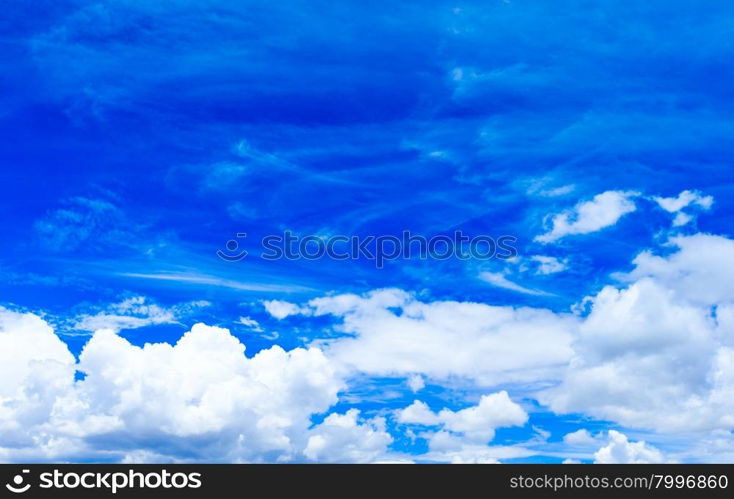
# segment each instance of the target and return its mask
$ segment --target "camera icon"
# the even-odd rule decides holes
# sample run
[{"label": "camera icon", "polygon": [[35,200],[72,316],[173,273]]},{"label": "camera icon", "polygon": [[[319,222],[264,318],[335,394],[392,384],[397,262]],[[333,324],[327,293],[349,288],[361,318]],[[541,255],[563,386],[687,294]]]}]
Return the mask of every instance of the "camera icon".
[{"label": "camera icon", "polygon": [[12,480],[12,484],[7,482],[6,487],[10,492],[16,493],[23,493],[29,490],[31,486],[30,484],[23,485],[25,480],[23,474],[27,474],[31,471],[27,469],[23,469],[20,474],[15,475]]}]

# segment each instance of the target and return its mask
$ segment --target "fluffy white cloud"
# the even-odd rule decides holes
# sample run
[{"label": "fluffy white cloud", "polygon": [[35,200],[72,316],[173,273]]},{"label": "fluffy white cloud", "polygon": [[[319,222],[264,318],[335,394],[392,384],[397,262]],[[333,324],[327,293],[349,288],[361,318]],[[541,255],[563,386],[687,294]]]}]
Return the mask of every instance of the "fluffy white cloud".
[{"label": "fluffy white cloud", "polygon": [[364,463],[378,461],[386,455],[387,447],[393,440],[389,433],[385,430],[385,418],[376,418],[360,422],[358,418],[360,412],[354,408],[343,414],[331,414],[324,421],[309,432],[309,437],[304,453],[308,459],[320,462],[337,462]]},{"label": "fluffy white cloud", "polygon": [[400,423],[411,424],[416,424],[430,426],[438,425],[442,422],[438,415],[431,410],[426,403],[418,400],[415,400],[411,405],[397,412],[397,419]]},{"label": "fluffy white cloud", "polygon": [[734,433],[726,430],[720,430],[704,436],[698,435],[691,439],[696,443],[690,448],[684,450],[680,457],[685,460],[689,460],[693,462],[710,463],[734,463]]},{"label": "fluffy white cloud", "polygon": [[585,446],[597,444],[597,440],[592,436],[588,430],[584,429],[580,429],[578,430],[564,435],[563,440],[564,443],[570,446]]},{"label": "fluffy white cloud", "polygon": [[628,440],[627,436],[614,430],[608,431],[608,441],[607,445],[599,449],[594,455],[595,463],[604,464],[634,464],[663,463],[668,461],[658,449],[649,445],[643,441],[631,442]]},{"label": "fluffy white cloud", "polygon": [[579,411],[634,427],[670,432],[712,431],[734,427],[734,363],[734,289],[727,277],[734,259],[734,241],[716,236],[698,235],[673,239],[678,251],[663,257],[644,252],[635,260],[636,269],[622,277],[632,282],[627,288],[606,287],[591,300],[591,312],[581,325],[574,347],[575,353],[562,384],[542,394],[541,398],[559,412]]},{"label": "fluffy white cloud", "polygon": [[409,406],[396,412],[396,419],[400,424],[424,426],[428,428],[421,435],[428,440],[429,452],[418,457],[423,460],[430,461],[460,463],[497,463],[500,459],[526,456],[533,453],[521,447],[493,446],[486,445],[494,439],[496,428],[524,425],[528,420],[528,415],[521,406],[511,400],[506,390],[482,396],[476,405],[456,411],[445,408],[437,412],[432,411],[424,402],[416,400]]},{"label": "fluffy white cloud", "polygon": [[297,305],[290,302],[279,300],[262,301],[264,307],[269,314],[275,318],[280,320],[296,314],[303,314],[307,313],[307,309],[303,309]]},{"label": "fluffy white cloud", "polygon": [[[366,420],[355,412],[331,415],[314,428],[310,418],[329,411],[349,375],[401,377],[417,392],[429,377],[433,383],[471,383],[493,390],[500,384],[531,393],[557,413],[578,413],[660,433],[695,434],[700,441],[718,442],[719,454],[728,457],[727,438],[734,426],[734,357],[734,241],[720,236],[700,235],[673,238],[662,253],[642,252],[634,261],[634,268],[588,299],[589,314],[574,315],[527,307],[517,308],[456,301],[425,302],[402,290],[384,289],[362,295],[344,294],[315,299],[304,305],[278,303],[275,310],[310,315],[333,315],[338,336],[314,342],[311,348],[286,352],[276,346],[247,359],[243,345],[225,330],[197,325],[175,345],[159,344],[137,347],[110,331],[97,331],[84,349],[78,364],[44,321],[33,315],[1,311],[0,327],[0,458],[11,460],[88,456],[134,460],[204,459],[209,460],[372,460],[385,458],[390,437],[381,419]],[[528,454],[528,448],[488,446],[496,427],[520,423],[528,416],[502,392],[485,397],[469,409],[434,411],[418,400],[395,415],[398,423],[421,426],[430,448],[424,460],[489,461]],[[590,434],[578,431],[563,438],[566,445],[579,447],[573,458],[590,458]],[[620,437],[610,437],[600,459],[619,455]],[[148,304],[131,302],[120,309],[131,310]],[[74,381],[75,369],[87,374],[83,380]],[[706,449],[690,450],[698,460]],[[510,414],[504,421],[497,414]]]},{"label": "fluffy white cloud", "polygon": [[632,199],[640,194],[635,192],[625,191],[607,191],[596,195],[592,200],[577,204],[574,208],[552,216],[550,231],[535,238],[538,242],[547,243],[555,241],[569,235],[584,234],[594,232],[613,225],[623,216],[636,210],[636,205]]},{"label": "fluffy white cloud", "polygon": [[435,414],[424,402],[416,401],[405,409],[398,411],[397,420],[405,424],[417,424],[427,426],[438,426],[444,431],[462,435],[465,439],[474,443],[486,443],[494,438],[495,429],[501,427],[523,425],[528,421],[528,415],[519,405],[512,401],[506,391],[482,396],[477,405],[457,411],[443,409]]},{"label": "fluffy white cloud", "polygon": [[617,276],[624,281],[631,282],[648,277],[654,280],[667,289],[671,290],[679,299],[703,306],[710,306],[716,304],[726,304],[734,302],[734,268],[731,264],[734,253],[734,240],[720,236],[705,234],[697,234],[692,236],[682,236],[671,238],[667,246],[677,250],[665,256],[657,255],[650,251],[641,252],[633,261],[635,268],[628,274],[622,274]]},{"label": "fluffy white cloud", "polygon": [[[7,460],[65,459],[78,455],[103,457],[107,459],[204,460],[246,461],[303,459],[308,443],[311,416],[325,411],[337,401],[337,393],[345,385],[334,365],[316,348],[285,351],[278,347],[261,351],[251,358],[244,356],[245,347],[225,329],[197,324],[175,344],[147,344],[143,347],[134,346],[110,330],[97,331],[84,348],[78,364],[44,321],[30,314],[23,315],[1,310],[0,320],[0,456]],[[83,380],[74,381],[75,368],[87,375]],[[365,456],[376,449],[375,441],[369,441]]]},{"label": "fluffy white cloud", "polygon": [[622,290],[607,286],[594,298],[592,312],[582,325],[579,338],[575,346],[576,356],[570,365],[564,383],[544,394],[553,409],[561,412],[578,410],[635,427],[682,429],[695,425],[717,425],[716,421],[701,417],[706,409],[706,393],[712,389],[709,370],[718,349],[710,319],[705,310],[672,301],[670,291],[649,280],[642,280]]},{"label": "fluffy white cloud", "polygon": [[521,446],[502,446],[473,443],[462,436],[445,431],[440,431],[429,435],[428,440],[429,451],[422,455],[418,456],[421,461],[460,464],[489,464],[500,463],[502,459],[511,459],[532,456],[535,452]]},{"label": "fluffy white cloud", "polygon": [[9,460],[7,448],[35,448],[38,435],[32,430],[43,427],[53,410],[57,393],[67,392],[73,385],[75,360],[65,345],[53,332],[50,326],[40,318],[32,314],[23,314],[12,312],[0,307],[0,457]]},{"label": "fluffy white cloud", "polygon": [[52,328],[38,316],[30,313],[15,313],[0,306],[0,364],[3,370],[0,380],[0,397],[4,400],[18,395],[28,383],[32,383],[46,371],[51,371],[63,375],[73,371],[75,360],[65,345],[53,332]]},{"label": "fluffy white cloud", "polygon": [[362,296],[347,294],[314,299],[309,303],[313,314],[320,315],[330,314],[342,320],[337,328],[349,335],[320,343],[331,357],[355,370],[371,374],[404,376],[419,373],[442,380],[452,376],[471,378],[486,386],[502,382],[556,379],[573,354],[570,345],[578,320],[570,314],[556,314],[548,310],[494,306],[477,303],[452,301],[424,303],[404,291],[387,289],[374,291]]},{"label": "fluffy white cloud", "polygon": [[473,441],[487,441],[493,439],[495,428],[500,427],[521,425],[528,421],[528,415],[520,406],[511,401],[507,392],[503,391],[498,393],[482,396],[477,406],[467,408],[455,412],[444,408],[438,415],[445,429],[455,433],[460,433]]}]

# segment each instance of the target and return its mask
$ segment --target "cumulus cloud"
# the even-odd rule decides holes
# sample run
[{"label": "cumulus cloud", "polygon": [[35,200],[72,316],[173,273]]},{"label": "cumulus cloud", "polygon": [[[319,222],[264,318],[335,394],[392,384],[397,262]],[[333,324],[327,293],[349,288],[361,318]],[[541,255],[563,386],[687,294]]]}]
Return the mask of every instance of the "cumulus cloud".
[{"label": "cumulus cloud", "polygon": [[[629,427],[669,432],[730,430],[734,425],[734,335],[734,275],[727,277],[734,259],[734,241],[724,237],[701,234],[672,239],[662,255],[644,251],[634,259],[634,268],[629,273],[618,275],[621,285],[608,285],[586,300],[590,306],[588,314],[572,316],[534,308],[494,307],[480,303],[444,302],[423,302],[400,290],[378,290],[362,296],[348,294],[315,299],[308,304],[313,315],[331,314],[340,320],[337,328],[348,335],[322,343],[324,348],[337,360],[358,371],[375,375],[412,375],[418,372],[437,380],[457,375],[489,387],[504,382],[558,382],[557,386],[538,390],[537,397],[558,413],[576,412],[615,422]],[[423,411],[426,423],[435,417]]]},{"label": "cumulus cloud", "polygon": [[704,306],[716,304],[725,304],[734,301],[734,268],[730,263],[734,255],[734,240],[720,236],[699,233],[691,236],[681,236],[670,238],[667,247],[677,250],[667,255],[658,255],[651,251],[643,251],[633,260],[634,268],[629,274],[617,274],[620,279],[627,282],[639,280],[648,277],[674,293],[680,299]]},{"label": "cumulus cloud", "polygon": [[398,411],[397,418],[399,422],[409,424],[415,424],[431,426],[441,424],[441,418],[431,410],[426,403],[418,400],[415,400],[410,406]]},{"label": "cumulus cloud", "polygon": [[578,411],[633,427],[675,432],[731,429],[734,424],[734,346],[732,341],[734,289],[727,276],[734,258],[734,241],[718,236],[697,235],[673,239],[672,244],[679,250],[666,256],[643,253],[635,259],[636,266],[629,274],[619,277],[632,282],[626,287],[607,286],[591,299],[591,311],[582,323],[573,348],[575,352],[562,384],[540,395],[557,412]]},{"label": "cumulus cloud", "polygon": [[437,412],[432,411],[425,402],[416,400],[409,406],[397,411],[395,420],[404,425],[416,425],[427,428],[421,434],[428,442],[428,452],[418,457],[424,460],[430,461],[460,463],[497,463],[500,459],[526,456],[533,453],[521,447],[503,446],[487,446],[495,437],[495,430],[500,427],[523,426],[528,420],[528,415],[522,407],[511,400],[506,390],[482,396],[477,404],[457,411],[445,408]]},{"label": "cumulus cloud", "polygon": [[528,415],[519,405],[512,401],[506,391],[502,391],[493,394],[481,396],[478,405],[457,411],[443,409],[436,414],[423,402],[415,400],[413,404],[397,412],[397,418],[399,422],[406,424],[415,424],[427,426],[438,426],[441,430],[461,435],[466,439],[474,443],[486,443],[494,438],[495,429],[501,427],[523,425],[528,421]]},{"label": "cumulus cloud", "polygon": [[352,409],[343,414],[330,414],[324,421],[309,432],[309,436],[304,453],[308,459],[320,462],[339,462],[362,463],[377,461],[382,457],[386,455],[387,447],[393,440],[385,428],[385,418],[376,418],[360,422],[358,418],[360,411]]},{"label": "cumulus cloud", "polygon": [[487,445],[474,443],[461,436],[445,431],[440,431],[428,436],[428,452],[419,456],[422,461],[459,464],[492,464],[499,463],[504,459],[513,459],[527,457],[537,453],[519,445],[508,446],[500,445]]},{"label": "cumulus cloud", "polygon": [[579,203],[574,208],[555,215],[551,219],[551,229],[544,234],[537,236],[534,240],[544,243],[553,242],[569,235],[588,234],[612,226],[623,216],[636,210],[636,206],[633,200],[639,193],[628,191],[606,191],[595,196],[592,200]]},{"label": "cumulus cloud", "polygon": [[35,315],[15,313],[0,307],[0,457],[7,461],[11,458],[15,449],[30,449],[35,452],[39,435],[32,429],[40,429],[45,425],[54,408],[57,394],[67,392],[72,388],[76,361],[65,345],[54,333],[47,323]]},{"label": "cumulus cloud", "polygon": [[483,446],[461,444],[454,439],[443,433],[439,433],[431,441],[431,449],[441,449],[437,451],[433,450],[424,457],[430,460],[441,462],[448,462],[452,464],[501,464],[500,457],[504,458],[521,457],[523,453],[518,453],[506,452],[507,449],[499,449]]},{"label": "cumulus cloud", "polygon": [[[734,276],[728,278],[734,256],[734,241],[725,237],[701,234],[674,238],[658,252],[646,251],[635,257],[633,269],[588,298],[589,312],[579,316],[537,308],[496,306],[473,302],[424,301],[400,289],[381,289],[361,295],[347,294],[327,296],[285,309],[301,314],[334,317],[337,335],[288,352],[276,346],[245,358],[243,345],[226,330],[197,324],[174,345],[154,344],[137,347],[108,330],[96,331],[77,362],[41,318],[3,310],[0,337],[0,456],[9,460],[105,455],[108,459],[175,459],[367,461],[386,457],[391,438],[381,418],[366,418],[356,412],[328,414],[349,375],[404,378],[415,392],[423,388],[426,377],[438,383],[464,379],[484,388],[517,383],[557,413],[580,413],[629,427],[671,433],[695,432],[719,443],[734,425]],[[528,415],[503,392],[483,396],[474,407],[434,410],[419,400],[395,414],[398,424],[421,426],[429,447],[425,460],[490,461],[528,454],[528,448],[488,446],[497,427],[523,424]],[[623,437],[611,434],[596,458],[622,459]],[[160,315],[145,300],[132,299],[119,305],[120,311]],[[565,436],[565,445],[587,448],[596,437],[583,430]],[[653,460],[649,444],[634,445],[629,458]],[[313,426],[312,416],[327,413],[321,424]],[[75,370],[86,376],[75,381]]]},{"label": "cumulus cloud", "polygon": [[637,464],[660,463],[668,462],[666,458],[659,450],[643,441],[634,442],[630,442],[626,435],[611,429],[608,433],[608,441],[607,445],[599,449],[594,455],[595,463],[602,464]]},{"label": "cumulus cloud", "polygon": [[338,295],[314,299],[308,305],[314,315],[331,315],[342,321],[335,327],[348,335],[319,343],[337,361],[355,370],[372,374],[405,376],[420,373],[432,378],[445,379],[451,376],[470,378],[487,385],[512,381],[535,381],[556,377],[574,353],[569,346],[578,320],[570,314],[557,314],[545,309],[503,307],[469,302],[441,301],[426,303],[401,290],[385,289],[371,292],[362,296],[350,294]]},{"label": "cumulus cloud", "polygon": [[[278,346],[264,350],[247,359],[244,346],[225,329],[197,324],[174,345],[160,343],[136,347],[110,330],[96,331],[82,351],[78,363],[45,322],[38,317],[1,310],[0,315],[0,391],[0,455],[9,460],[69,459],[76,455],[118,460],[135,459],[145,456],[158,460],[276,461],[304,459],[309,437],[327,434],[337,418],[309,435],[312,415],[325,412],[335,403],[344,381],[333,364],[316,348],[285,351]],[[75,369],[86,374],[75,382]],[[377,445],[370,440],[368,452],[375,452]],[[361,441],[356,434],[355,450]],[[363,424],[352,431],[364,431]]]},{"label": "cumulus cloud", "polygon": [[709,463],[713,462],[722,463],[734,463],[734,433],[726,430],[719,430],[712,433],[701,438],[697,438],[695,443],[691,448],[687,448],[682,455],[683,458],[696,462]]},{"label": "cumulus cloud", "polygon": [[564,443],[570,446],[585,446],[597,444],[597,440],[592,436],[588,430],[584,429],[580,429],[578,430],[564,435],[563,440]]}]

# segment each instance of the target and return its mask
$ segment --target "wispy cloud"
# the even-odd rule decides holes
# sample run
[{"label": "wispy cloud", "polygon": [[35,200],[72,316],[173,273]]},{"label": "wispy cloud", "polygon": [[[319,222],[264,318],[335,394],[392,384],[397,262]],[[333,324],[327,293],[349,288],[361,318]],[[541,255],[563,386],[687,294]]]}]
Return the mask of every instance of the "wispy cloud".
[{"label": "wispy cloud", "polygon": [[485,272],[487,271],[479,273],[479,279],[496,287],[525,294],[540,296],[549,296],[552,294],[541,290],[538,290],[525,287],[509,280],[504,274],[496,272]]},{"label": "wispy cloud", "polygon": [[221,287],[237,290],[246,291],[279,292],[300,292],[312,290],[310,288],[298,285],[283,285],[240,281],[202,274],[169,272],[171,273],[118,273],[117,275],[125,277],[143,279],[189,283],[197,285]]},{"label": "wispy cloud", "polygon": [[116,331],[139,328],[154,325],[178,323],[182,318],[187,316],[194,311],[212,305],[208,302],[201,300],[179,304],[169,307],[163,307],[142,296],[135,296],[124,300],[118,303],[109,305],[102,310],[95,313],[85,313],[73,318],[70,328],[74,330],[92,332],[102,329],[110,329]]},{"label": "wispy cloud", "polygon": [[536,274],[547,275],[558,273],[568,269],[568,263],[567,259],[560,259],[555,257],[542,255],[532,255],[529,259],[537,264]]}]

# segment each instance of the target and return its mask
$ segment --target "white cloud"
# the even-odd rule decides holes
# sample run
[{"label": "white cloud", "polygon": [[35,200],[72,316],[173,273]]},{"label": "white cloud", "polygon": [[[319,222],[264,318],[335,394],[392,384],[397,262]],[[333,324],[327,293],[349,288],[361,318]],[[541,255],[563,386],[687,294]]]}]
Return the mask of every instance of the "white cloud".
[{"label": "white cloud", "polygon": [[543,275],[548,275],[564,271],[568,268],[568,264],[567,260],[561,260],[555,257],[540,255],[534,255],[529,258],[538,264],[536,271],[536,274]]},{"label": "white cloud", "polygon": [[425,426],[429,428],[420,435],[428,441],[429,451],[417,458],[427,461],[461,463],[498,463],[499,459],[529,456],[533,452],[521,447],[503,446],[487,446],[494,439],[496,428],[524,425],[528,420],[528,415],[519,405],[512,401],[506,390],[488,395],[483,395],[476,405],[456,411],[445,408],[435,413],[424,402],[415,400],[410,406],[396,412],[396,418],[399,423],[404,424]]},{"label": "white cloud", "polygon": [[194,285],[220,287],[243,291],[252,291],[272,293],[273,292],[282,292],[286,293],[291,292],[308,291],[309,288],[298,285],[289,285],[273,284],[265,282],[248,282],[240,280],[225,279],[218,276],[198,273],[186,272],[137,273],[127,272],[121,272],[117,275],[131,278],[161,281],[167,281],[192,284]]},{"label": "white cloud", "polygon": [[548,295],[548,293],[538,290],[527,288],[520,285],[509,280],[501,273],[485,272],[479,273],[479,279],[480,279],[497,287],[526,294],[535,295]]},{"label": "white cloud", "polygon": [[[642,252],[629,273],[617,275],[621,284],[608,285],[589,298],[589,315],[574,315],[527,307],[516,308],[455,301],[426,302],[398,289],[377,290],[364,295],[344,294],[318,298],[305,305],[291,304],[300,315],[333,315],[338,336],[314,342],[311,348],[285,352],[277,346],[245,358],[243,345],[225,330],[197,325],[175,345],[157,344],[136,347],[109,331],[97,331],[83,351],[79,365],[41,318],[2,311],[0,336],[0,458],[5,460],[70,459],[83,455],[108,459],[297,460],[340,460],[337,441],[364,441],[365,449],[352,448],[348,455],[361,460],[387,458],[380,419],[365,419],[354,413],[327,415],[328,425],[312,427],[311,416],[328,412],[349,375],[400,377],[416,390],[426,377],[437,383],[465,383],[495,391],[500,384],[536,397],[557,413],[579,413],[632,428],[653,430],[661,434],[696,435],[695,440],[716,442],[717,456],[732,456],[726,437],[734,426],[734,364],[734,241],[720,236],[700,235],[673,238],[662,253]],[[421,460],[492,461],[534,452],[520,446],[487,446],[496,427],[521,420],[518,413],[502,422],[488,400],[503,400],[498,393],[468,409],[434,411],[418,400],[395,415],[399,422],[423,426],[430,450]],[[591,434],[582,432],[566,435],[564,445],[581,447],[577,452],[559,456],[588,459]],[[133,301],[117,305],[120,315],[160,316],[147,302]],[[610,437],[600,459],[619,455],[620,437]],[[704,461],[706,449],[692,448],[689,455]],[[87,378],[74,382],[74,369],[84,370]]]},{"label": "white cloud", "polygon": [[425,382],[422,376],[416,374],[409,377],[407,382],[409,387],[411,391],[415,393],[421,390],[425,387]]},{"label": "white cloud", "polygon": [[462,433],[466,438],[479,442],[485,442],[493,439],[496,427],[501,427],[523,425],[528,419],[526,412],[518,405],[511,401],[506,390],[494,394],[482,396],[477,406],[467,408],[456,412],[446,409],[441,410],[438,415],[445,429],[455,433]]},{"label": "white cloud", "polygon": [[432,426],[441,424],[441,420],[438,415],[431,411],[427,404],[421,401],[415,400],[411,405],[397,412],[397,420],[402,423],[409,424],[417,424],[421,425]]},{"label": "white cloud", "polygon": [[44,425],[54,408],[57,393],[67,392],[73,385],[75,360],[65,345],[54,333],[47,323],[33,314],[19,314],[0,307],[0,456],[5,461],[10,460],[14,454],[13,450],[30,448],[35,452],[38,436],[33,430]]},{"label": "white cloud", "polygon": [[597,444],[597,440],[590,434],[588,430],[584,429],[580,429],[578,430],[564,435],[563,440],[564,443],[570,446],[584,446],[593,445]]},{"label": "white cloud", "polygon": [[526,193],[530,195],[536,195],[544,197],[555,197],[567,195],[574,191],[577,187],[573,184],[558,185],[555,179],[551,177],[543,177],[541,178],[533,178],[520,182],[524,184],[527,184]]},{"label": "white cloud", "polygon": [[52,328],[44,321],[36,315],[28,313],[15,313],[0,306],[0,364],[3,370],[3,374],[0,378],[0,397],[4,398],[16,396],[26,381],[33,381],[36,377],[41,377],[44,370],[57,371],[64,373],[70,372],[68,368],[74,369],[75,360],[68,350],[66,346],[53,332]]},{"label": "white cloud", "polygon": [[580,326],[578,338],[574,344],[575,356],[561,385],[540,395],[557,412],[581,412],[637,428],[653,429],[663,432],[712,431],[734,427],[734,335],[734,288],[728,274],[733,271],[730,262],[734,260],[734,241],[717,236],[697,235],[677,238],[671,242],[679,250],[664,257],[643,253],[635,259],[636,266],[633,272],[619,277],[632,282],[625,289],[607,286],[591,299],[591,312]]},{"label": "white cloud", "polygon": [[607,445],[599,449],[594,455],[595,463],[602,464],[634,464],[663,463],[668,461],[658,449],[647,444],[643,441],[634,442],[630,442],[624,434],[611,429],[608,433],[608,441]]},{"label": "white cloud", "polygon": [[711,463],[734,463],[734,433],[726,430],[719,430],[704,436],[698,435],[694,437],[695,443],[692,447],[686,448],[681,457],[692,462]]},{"label": "white cloud", "polygon": [[169,308],[163,307],[148,301],[145,297],[138,296],[125,299],[119,303],[110,305],[103,311],[93,314],[83,314],[75,318],[72,328],[76,330],[87,331],[95,331],[101,329],[111,329],[115,331],[138,328],[153,325],[174,323],[184,316],[199,308],[210,306],[210,302],[198,301],[179,304]]},{"label": "white cloud", "polygon": [[528,419],[528,415],[519,405],[512,401],[506,391],[502,391],[492,394],[482,396],[477,405],[457,411],[443,409],[435,414],[424,402],[416,401],[405,409],[398,411],[397,416],[398,421],[405,424],[417,424],[427,426],[439,426],[441,430],[462,435],[464,439],[473,443],[487,443],[494,438],[495,429],[499,427],[515,426],[525,424]]},{"label": "white cloud", "polygon": [[117,206],[108,200],[82,197],[73,197],[62,202],[63,206],[58,209],[51,211],[44,217],[35,222],[34,228],[38,235],[40,244],[49,249],[56,251],[73,251],[79,248],[102,248],[107,246],[132,245],[133,236],[140,228],[131,222]]},{"label": "white cloud", "polygon": [[701,305],[725,304],[734,301],[734,268],[731,264],[734,253],[734,240],[719,236],[704,234],[698,234],[691,236],[681,236],[672,238],[667,245],[678,250],[668,256],[660,256],[648,251],[641,252],[633,261],[635,267],[631,273],[617,275],[622,281],[630,282],[650,277],[667,289],[671,290],[680,299]]},{"label": "white cloud", "polygon": [[585,234],[594,232],[613,225],[623,216],[636,210],[636,206],[632,198],[639,196],[637,192],[623,191],[607,191],[596,195],[591,201],[581,202],[572,209],[555,215],[551,219],[552,227],[550,231],[535,238],[538,242],[547,243],[555,241],[569,235]]},{"label": "white cloud", "polygon": [[440,431],[430,435],[428,441],[429,451],[419,456],[421,461],[458,464],[493,464],[500,463],[502,459],[513,459],[527,457],[537,453],[520,446],[502,446],[478,444],[469,442],[463,437],[444,431]]},{"label": "white cloud", "polygon": [[666,211],[673,213],[678,212],[692,204],[697,205],[705,209],[709,209],[713,204],[713,196],[703,196],[697,191],[684,190],[676,197],[653,197],[653,200],[662,208]]},{"label": "white cloud", "polygon": [[683,212],[678,212],[674,218],[672,225],[675,227],[679,227],[687,224],[691,222],[694,218],[694,217],[690,215]]},{"label": "white cloud", "polygon": [[378,418],[362,421],[358,421],[359,411],[355,409],[351,409],[344,414],[330,414],[324,421],[309,432],[309,437],[304,453],[309,460],[321,462],[335,462],[366,463],[380,460],[387,452],[387,447],[393,440],[385,428],[385,418]]},{"label": "white cloud", "polygon": [[238,319],[235,323],[245,326],[256,332],[264,332],[263,328],[260,326],[259,322],[252,318],[248,316],[243,316]]},{"label": "white cloud", "polygon": [[571,184],[558,187],[539,191],[539,195],[546,197],[552,197],[561,196],[569,194],[575,190],[575,185]]},{"label": "white cloud", "polygon": [[660,197],[656,196],[652,198],[661,208],[670,213],[676,213],[675,217],[673,221],[673,226],[677,227],[685,225],[692,221],[694,217],[688,213],[681,211],[685,208],[695,206],[701,209],[708,210],[713,204],[714,200],[712,196],[703,196],[700,192],[687,190],[683,190],[677,197]]},{"label": "white cloud", "polygon": [[221,162],[207,165],[206,172],[202,182],[202,189],[217,192],[226,191],[236,185],[248,174],[249,168],[242,164],[231,162]]},{"label": "white cloud", "polygon": [[594,298],[592,312],[582,325],[579,338],[574,347],[577,357],[571,362],[563,384],[545,393],[553,409],[560,412],[579,410],[598,417],[610,419],[635,427],[681,429],[700,424],[714,424],[695,414],[695,408],[705,404],[701,397],[707,390],[709,367],[717,348],[705,310],[673,302],[670,292],[650,280],[642,280],[621,291],[608,285]]},{"label": "white cloud", "polygon": [[319,342],[332,358],[358,371],[376,375],[390,375],[405,376],[420,373],[434,379],[445,379],[452,376],[471,378],[486,386],[502,382],[556,379],[573,354],[570,345],[578,319],[569,314],[558,314],[542,309],[491,306],[479,303],[444,301],[424,303],[402,290],[386,289],[371,292],[363,296],[347,294],[314,299],[309,304],[314,315],[332,314],[342,321],[336,328],[349,336]]},{"label": "white cloud", "polygon": [[290,316],[300,314],[304,314],[308,312],[308,310],[302,308],[297,305],[290,302],[279,300],[269,300],[267,301],[263,301],[262,303],[267,312],[276,319],[281,320]]},{"label": "white cloud", "polygon": [[[337,401],[337,392],[344,387],[342,376],[319,349],[297,349],[287,352],[278,347],[261,351],[251,358],[244,356],[245,347],[225,329],[197,324],[175,344],[147,344],[143,347],[134,346],[110,330],[97,331],[84,348],[78,364],[44,321],[33,315],[21,315],[3,310],[0,314],[0,455],[6,460],[72,459],[76,456],[123,460],[144,456],[157,460],[279,461],[304,458],[312,414],[322,413]],[[75,368],[87,374],[83,380],[74,381]]]}]

